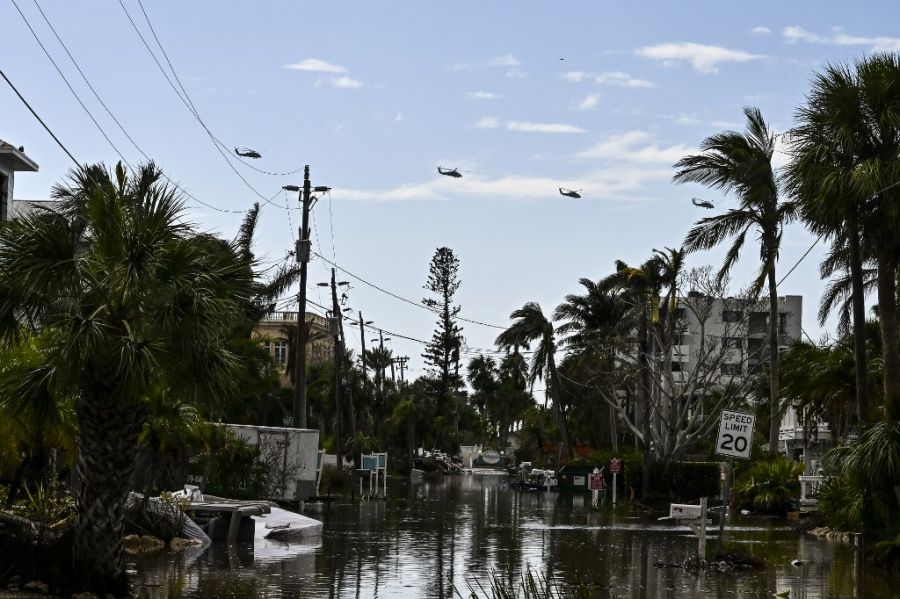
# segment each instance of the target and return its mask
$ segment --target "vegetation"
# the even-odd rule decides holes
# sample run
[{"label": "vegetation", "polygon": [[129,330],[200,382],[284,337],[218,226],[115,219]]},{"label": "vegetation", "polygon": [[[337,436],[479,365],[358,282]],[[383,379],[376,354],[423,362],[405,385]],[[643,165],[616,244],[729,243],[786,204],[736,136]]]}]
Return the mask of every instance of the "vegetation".
[{"label": "vegetation", "polygon": [[736,497],[737,504],[752,510],[775,514],[784,515],[791,507],[791,502],[799,496],[800,486],[798,476],[803,473],[803,464],[790,461],[778,455],[775,459],[756,462],[735,485]]}]

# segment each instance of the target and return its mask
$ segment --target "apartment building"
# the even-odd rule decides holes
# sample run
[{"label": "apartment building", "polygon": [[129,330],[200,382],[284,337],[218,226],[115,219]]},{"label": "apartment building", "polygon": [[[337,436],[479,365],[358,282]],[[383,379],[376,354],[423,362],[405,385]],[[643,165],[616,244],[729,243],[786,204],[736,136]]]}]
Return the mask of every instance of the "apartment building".
[{"label": "apartment building", "polygon": [[39,167],[35,162],[24,153],[24,147],[16,147],[0,139],[0,221],[5,221],[15,216],[14,203],[14,197],[15,177],[17,172],[37,172]]},{"label": "apartment building", "polygon": [[[700,362],[705,359],[706,364],[714,363],[720,377],[733,377],[757,373],[769,357],[769,303],[767,297],[754,300],[730,297],[726,298],[715,298],[692,293],[679,302],[675,312],[677,323],[676,343],[673,349],[673,372],[693,373]],[[779,351],[783,351],[802,336],[802,296],[788,295],[778,297],[778,339]]]}]

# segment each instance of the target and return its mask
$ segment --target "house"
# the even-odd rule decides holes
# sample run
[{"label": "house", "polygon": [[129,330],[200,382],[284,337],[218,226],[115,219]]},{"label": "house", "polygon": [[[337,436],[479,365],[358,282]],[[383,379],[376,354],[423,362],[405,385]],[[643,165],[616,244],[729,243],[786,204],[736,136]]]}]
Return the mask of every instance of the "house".
[{"label": "house", "polygon": [[[287,368],[289,338],[296,329],[297,323],[297,311],[276,311],[264,317],[254,328],[252,333],[253,337],[261,339],[265,349],[270,352],[279,371],[280,384],[284,387],[292,387]],[[307,365],[320,364],[333,359],[334,351],[333,337],[329,333],[326,319],[319,315],[306,312],[306,322],[310,324],[310,336],[307,342]]]},{"label": "house", "polygon": [[0,221],[6,221],[15,216],[14,201],[14,190],[15,176],[17,172],[37,172],[39,167],[34,161],[25,154],[23,145],[17,148],[5,141],[0,140]]}]

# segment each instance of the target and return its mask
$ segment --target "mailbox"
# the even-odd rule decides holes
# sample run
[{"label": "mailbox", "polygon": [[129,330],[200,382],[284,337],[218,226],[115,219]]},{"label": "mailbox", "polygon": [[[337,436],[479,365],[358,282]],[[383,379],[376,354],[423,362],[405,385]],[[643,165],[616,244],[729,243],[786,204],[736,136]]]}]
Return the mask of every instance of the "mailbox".
[{"label": "mailbox", "polygon": [[670,512],[669,517],[672,518],[684,520],[697,520],[701,518],[702,511],[700,505],[680,504],[670,504]]}]

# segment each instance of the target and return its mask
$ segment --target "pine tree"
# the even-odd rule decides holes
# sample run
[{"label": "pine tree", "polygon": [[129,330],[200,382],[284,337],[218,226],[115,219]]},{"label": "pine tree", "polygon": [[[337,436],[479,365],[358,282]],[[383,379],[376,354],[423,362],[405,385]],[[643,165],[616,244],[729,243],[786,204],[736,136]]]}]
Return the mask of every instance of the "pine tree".
[{"label": "pine tree", "polygon": [[446,416],[448,405],[462,383],[459,373],[460,351],[463,343],[462,330],[456,322],[461,307],[453,304],[453,298],[461,283],[458,277],[459,260],[448,246],[437,249],[431,261],[425,289],[437,296],[422,299],[423,304],[434,311],[438,316],[436,329],[422,356],[430,367],[430,371],[438,383],[436,408],[438,416]]}]

